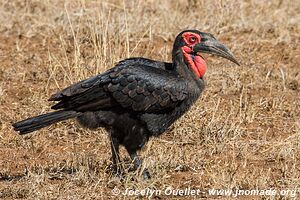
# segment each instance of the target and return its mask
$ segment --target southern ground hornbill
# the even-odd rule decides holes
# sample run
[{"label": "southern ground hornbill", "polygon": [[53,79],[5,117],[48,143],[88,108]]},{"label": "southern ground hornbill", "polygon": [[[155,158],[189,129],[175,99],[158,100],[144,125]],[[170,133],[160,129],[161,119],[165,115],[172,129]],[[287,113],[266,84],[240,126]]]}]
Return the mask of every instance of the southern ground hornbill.
[{"label": "southern ground hornbill", "polygon": [[[102,74],[100,74],[72,85],[55,94],[50,97],[49,101],[59,101],[51,108],[58,111],[56,111],[30,118],[13,124],[14,129],[21,134],[26,134],[57,122],[73,118],[77,118],[80,124],[87,128],[94,129],[99,127],[103,127],[109,132],[111,140],[112,164],[114,172],[119,172],[118,164],[119,160],[119,144],[125,147],[134,163],[135,170],[142,164],[136,152],[142,148],[151,136],[158,136],[164,132],[173,123],[189,109],[193,103],[197,100],[204,88],[203,76],[206,70],[206,63],[200,53],[205,53],[212,54],[223,57],[237,64],[237,61],[226,47],[217,41],[213,35],[195,30],[185,30],[176,37],[173,47],[172,56],[172,63],[156,61],[143,58],[131,58],[120,61],[116,66]],[[149,178],[149,174],[147,170],[143,170],[142,174],[145,178]]]}]

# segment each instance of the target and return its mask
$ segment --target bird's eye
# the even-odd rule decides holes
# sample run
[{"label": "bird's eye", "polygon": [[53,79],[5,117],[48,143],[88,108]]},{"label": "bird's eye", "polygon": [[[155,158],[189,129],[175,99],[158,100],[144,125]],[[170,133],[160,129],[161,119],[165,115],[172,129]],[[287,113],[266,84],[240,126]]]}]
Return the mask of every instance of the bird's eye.
[{"label": "bird's eye", "polygon": [[196,37],[193,36],[189,38],[189,42],[194,43],[196,41]]}]

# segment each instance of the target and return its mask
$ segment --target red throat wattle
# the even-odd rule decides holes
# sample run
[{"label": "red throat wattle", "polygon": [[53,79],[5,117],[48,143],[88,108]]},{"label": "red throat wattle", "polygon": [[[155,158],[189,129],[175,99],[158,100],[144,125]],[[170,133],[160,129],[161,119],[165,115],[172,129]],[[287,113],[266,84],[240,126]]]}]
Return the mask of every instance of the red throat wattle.
[{"label": "red throat wattle", "polygon": [[192,55],[192,49],[190,47],[186,46],[185,46],[181,48],[183,49],[182,50],[185,60],[186,61],[197,76],[197,77],[201,78],[203,77],[205,73],[207,68],[205,60],[199,55]]}]

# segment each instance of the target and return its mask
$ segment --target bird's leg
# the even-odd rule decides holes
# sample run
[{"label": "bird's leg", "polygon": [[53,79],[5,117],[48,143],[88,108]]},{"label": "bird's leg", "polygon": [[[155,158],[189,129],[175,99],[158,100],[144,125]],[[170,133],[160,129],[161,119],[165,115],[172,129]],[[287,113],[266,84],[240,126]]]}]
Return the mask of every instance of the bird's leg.
[{"label": "bird's leg", "polygon": [[[130,153],[130,156],[133,161],[134,165],[134,170],[137,170],[140,166],[141,168],[142,162],[142,161],[139,157],[136,152],[132,152],[134,153]],[[148,169],[145,168],[142,173],[143,178],[145,179],[149,179],[151,178],[150,176],[150,172],[149,174]]]},{"label": "bird's leg", "polygon": [[119,153],[119,141],[115,138],[111,137],[111,145],[112,159],[111,157],[112,161],[112,169],[113,173],[117,175],[121,174]]}]

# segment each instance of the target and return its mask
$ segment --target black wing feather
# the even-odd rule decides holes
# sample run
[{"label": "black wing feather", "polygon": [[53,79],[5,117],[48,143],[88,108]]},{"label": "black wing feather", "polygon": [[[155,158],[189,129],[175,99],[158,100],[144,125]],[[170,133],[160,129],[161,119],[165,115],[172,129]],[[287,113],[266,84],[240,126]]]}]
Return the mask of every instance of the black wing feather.
[{"label": "black wing feather", "polygon": [[139,60],[129,59],[120,62],[117,66],[103,74],[101,74],[73,85],[51,96],[50,101],[61,101],[52,107],[54,109],[74,110],[83,112],[89,110],[109,109],[109,108],[118,106],[130,110],[138,112],[158,112],[169,108],[174,107],[184,100],[187,96],[187,82],[172,72],[165,70],[162,63],[153,61],[150,66],[150,60],[146,59],[144,61],[140,59]]}]

